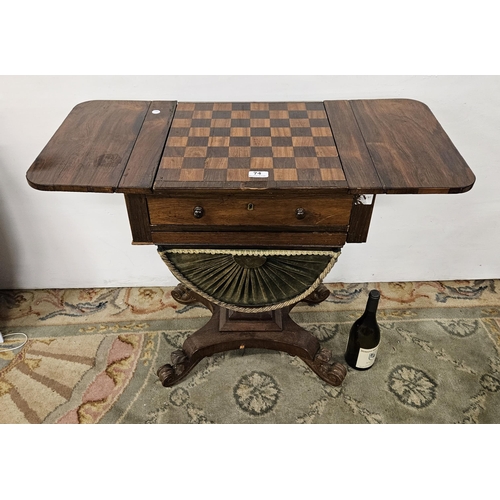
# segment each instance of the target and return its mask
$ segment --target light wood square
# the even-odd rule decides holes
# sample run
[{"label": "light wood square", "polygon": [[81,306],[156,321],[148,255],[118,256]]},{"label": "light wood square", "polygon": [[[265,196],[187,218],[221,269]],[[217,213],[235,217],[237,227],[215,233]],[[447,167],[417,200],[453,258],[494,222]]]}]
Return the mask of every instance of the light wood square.
[{"label": "light wood square", "polygon": [[271,147],[272,145],[272,141],[270,136],[254,136],[250,137],[250,146],[257,147]]},{"label": "light wood square", "polygon": [[290,127],[299,127],[303,128],[306,127],[306,128],[310,127],[310,124],[309,119],[305,118],[306,119],[290,119]]},{"label": "light wood square", "polygon": [[162,159],[160,168],[165,169],[180,169],[182,166],[183,158],[181,157],[166,157]]},{"label": "light wood square", "polygon": [[273,158],[271,157],[252,157],[250,160],[250,166],[251,170],[268,170],[273,168]]},{"label": "light wood square", "polygon": [[275,169],[273,170],[274,180],[277,181],[297,181],[297,171],[294,169]]},{"label": "light wood square", "polygon": [[291,103],[287,103],[287,106],[288,110],[306,110],[306,105],[305,103],[297,102],[289,102]]},{"label": "light wood square", "polygon": [[312,135],[317,137],[322,136],[330,136],[333,134],[332,133],[329,127],[311,127]]},{"label": "light wood square", "polygon": [[291,129],[286,127],[278,127],[280,128],[275,127],[271,127],[271,136],[276,137],[290,137],[292,136],[291,131]]},{"label": "light wood square", "polygon": [[310,119],[326,119],[326,115],[324,111],[320,110],[309,110],[308,109],[307,114]]},{"label": "light wood square", "polygon": [[196,137],[206,137],[210,136],[210,127],[204,127],[202,128],[194,127],[189,129],[189,136]]},{"label": "light wood square", "polygon": [[256,103],[250,103],[250,109],[253,111],[265,111],[269,109],[269,104],[267,103],[262,103],[258,102]]},{"label": "light wood square", "polygon": [[179,137],[173,136],[168,138],[167,142],[167,146],[170,147],[184,147],[186,146],[188,141],[188,137],[184,136],[185,137]]},{"label": "light wood square", "polygon": [[293,137],[292,138],[292,143],[294,147],[310,147],[314,146],[314,141],[313,137],[309,136],[295,136]]},{"label": "light wood square", "polygon": [[270,127],[270,119],[250,119],[250,126],[253,127]]},{"label": "light wood square", "polygon": [[188,128],[191,126],[192,120],[190,119],[183,119],[177,118],[173,120],[172,124],[172,128]]},{"label": "light wood square", "polygon": [[227,169],[228,167],[228,160],[227,158],[219,157],[210,157],[205,160],[205,168],[210,169]]},{"label": "light wood square", "polygon": [[193,111],[195,108],[195,103],[189,103],[183,102],[177,104],[176,110],[183,111]]},{"label": "light wood square", "polygon": [[217,137],[212,136],[208,138],[208,146],[213,147],[228,147],[230,143],[230,137],[216,136]]},{"label": "light wood square", "polygon": [[249,179],[249,174],[247,169],[228,169],[227,172],[227,181],[248,181]]},{"label": "light wood square", "polygon": [[197,110],[193,112],[193,119],[210,119],[212,116],[212,111],[208,110]]},{"label": "light wood square", "polygon": [[250,119],[250,111],[248,110],[238,110],[234,111],[235,110],[231,111],[231,118],[234,119]]},{"label": "light wood square", "polygon": [[207,148],[205,147],[186,147],[185,150],[184,156],[187,157],[206,157],[207,152]]},{"label": "light wood square", "polygon": [[293,147],[273,147],[272,149],[273,157],[293,157],[294,155],[294,151]]},{"label": "light wood square", "polygon": [[233,137],[237,137],[250,136],[250,128],[245,128],[235,127],[230,129],[230,135]]},{"label": "light wood square", "polygon": [[316,155],[319,157],[334,157],[338,156],[338,152],[335,146],[317,146],[315,147]]},{"label": "light wood square", "polygon": [[342,169],[338,168],[330,168],[332,169],[321,168],[320,171],[322,180],[328,181],[329,180],[345,180],[345,177]]},{"label": "light wood square", "polygon": [[181,169],[179,181],[203,181],[204,177],[204,169],[200,168],[196,169]]},{"label": "light wood square", "polygon": [[250,147],[229,147],[229,156],[232,157],[250,157]]},{"label": "light wood square", "polygon": [[214,111],[231,111],[232,109],[232,103],[228,102],[230,103],[214,103],[214,105],[213,107]]},{"label": "light wood square", "polygon": [[211,127],[216,128],[227,128],[231,127],[231,119],[212,119],[211,122]]}]

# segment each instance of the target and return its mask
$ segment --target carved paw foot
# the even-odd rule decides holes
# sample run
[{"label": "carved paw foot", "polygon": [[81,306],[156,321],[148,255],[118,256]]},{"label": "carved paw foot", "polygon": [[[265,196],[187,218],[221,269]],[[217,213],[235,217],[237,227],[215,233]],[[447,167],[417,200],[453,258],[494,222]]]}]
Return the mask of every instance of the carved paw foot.
[{"label": "carved paw foot", "polygon": [[160,367],[157,371],[157,375],[164,387],[169,387],[176,384],[185,377],[190,370],[196,363],[192,364],[183,350],[177,350],[171,353],[171,358],[172,364],[166,364]]},{"label": "carved paw foot", "polygon": [[336,362],[332,364],[319,364],[319,370],[325,375],[321,378],[327,382],[334,386],[340,386],[345,378],[347,371],[345,366],[340,363]]},{"label": "carved paw foot", "polygon": [[313,360],[304,360],[315,373],[326,382],[334,386],[340,386],[345,378],[347,371],[345,366],[338,362],[330,363],[331,359],[331,351],[322,347]]}]

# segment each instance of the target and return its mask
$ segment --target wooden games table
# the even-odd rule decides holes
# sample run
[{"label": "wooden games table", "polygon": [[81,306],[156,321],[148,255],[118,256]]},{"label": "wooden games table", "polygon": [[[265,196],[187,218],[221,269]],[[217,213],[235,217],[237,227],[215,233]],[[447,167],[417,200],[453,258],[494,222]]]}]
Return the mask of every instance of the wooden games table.
[{"label": "wooden games table", "polygon": [[213,315],[206,325],[189,337],[168,363],[159,368],[158,375],[165,387],[180,382],[200,360],[215,353],[239,348],[263,348],[280,350],[301,358],[317,375],[331,385],[341,385],[346,373],[345,365],[331,362],[331,352],[321,347],[316,337],[295,323],[288,314],[297,302],[319,303],[330,294],[322,282],[345,244],[366,242],[376,194],[443,194],[468,192],[476,178],[426,104],[406,98],[316,102],[254,102],[92,101],[81,103],[73,109],[27,172],[29,185],[40,190],[123,193],[125,199],[134,243],[156,245],[161,257],[180,282],[171,295],[182,304],[198,302],[209,308]]}]

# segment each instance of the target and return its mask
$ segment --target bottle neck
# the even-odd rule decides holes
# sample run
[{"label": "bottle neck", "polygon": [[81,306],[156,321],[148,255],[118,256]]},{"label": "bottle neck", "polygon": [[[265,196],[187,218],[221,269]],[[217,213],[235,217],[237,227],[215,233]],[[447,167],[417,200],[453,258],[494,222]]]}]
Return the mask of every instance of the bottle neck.
[{"label": "bottle neck", "polygon": [[380,293],[376,290],[372,290],[369,295],[365,311],[365,314],[374,315],[376,313],[380,297]]},{"label": "bottle neck", "polygon": [[376,313],[378,305],[378,300],[374,299],[369,299],[366,306],[365,313],[369,314],[373,314],[372,315]]}]

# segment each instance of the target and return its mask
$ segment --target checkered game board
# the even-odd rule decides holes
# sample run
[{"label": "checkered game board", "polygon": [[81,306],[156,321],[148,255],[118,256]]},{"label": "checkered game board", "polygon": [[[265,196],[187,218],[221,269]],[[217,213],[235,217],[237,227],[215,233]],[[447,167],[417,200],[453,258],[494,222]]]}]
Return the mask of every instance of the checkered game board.
[{"label": "checkered game board", "polygon": [[268,187],[343,187],[347,185],[323,103],[315,102],[260,103],[178,103],[156,178],[155,189],[183,186],[197,187],[214,186],[225,188],[238,187],[246,183],[261,183]]}]

